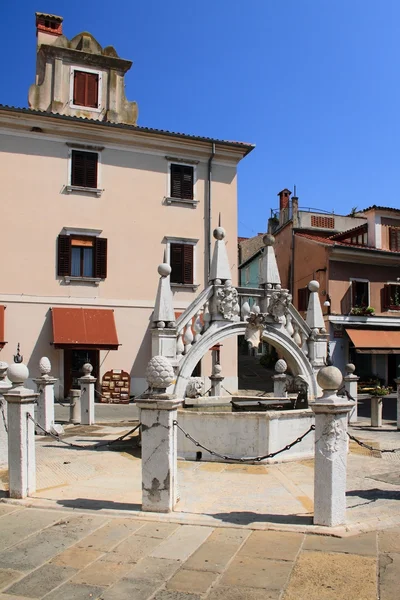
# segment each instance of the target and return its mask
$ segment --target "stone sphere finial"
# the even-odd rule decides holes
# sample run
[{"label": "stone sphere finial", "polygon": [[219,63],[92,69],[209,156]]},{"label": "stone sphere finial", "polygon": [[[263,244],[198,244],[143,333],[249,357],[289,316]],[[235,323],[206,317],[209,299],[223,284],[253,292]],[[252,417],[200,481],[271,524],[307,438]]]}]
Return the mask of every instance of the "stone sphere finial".
[{"label": "stone sphere finial", "polygon": [[337,367],[331,366],[327,366],[320,369],[317,375],[317,381],[320,387],[324,390],[337,390],[340,388],[343,379],[341,371]]},{"label": "stone sphere finial", "polygon": [[22,385],[28,379],[29,375],[29,371],[26,365],[22,363],[13,363],[8,367],[7,374],[8,378],[12,384],[18,384]]},{"label": "stone sphere finial", "polygon": [[163,356],[155,356],[148,363],[146,371],[146,378],[149,388],[164,391],[174,382],[175,376],[173,368],[169,361]]},{"label": "stone sphere finial", "polygon": [[170,265],[167,263],[162,263],[158,265],[158,272],[161,277],[167,277],[170,275],[171,271],[172,270]]},{"label": "stone sphere finial", "polygon": [[351,363],[347,363],[349,364],[346,364],[345,369],[346,373],[349,374],[349,375],[354,373],[355,371],[355,365]]},{"label": "stone sphere finial", "polygon": [[89,376],[91,375],[93,370],[93,366],[89,363],[85,363],[82,367],[82,371],[84,375],[85,376]]},{"label": "stone sphere finial", "polygon": [[213,235],[216,240],[222,240],[225,238],[226,234],[226,232],[224,228],[220,226],[214,229],[213,234]]},{"label": "stone sphere finial", "polygon": [[39,368],[42,376],[47,376],[50,374],[51,370],[51,365],[50,360],[46,357],[42,357],[39,362]]},{"label": "stone sphere finial", "polygon": [[263,236],[263,240],[264,246],[268,247],[269,246],[273,246],[275,243],[275,237],[271,234],[268,233]]},{"label": "stone sphere finial", "polygon": [[275,370],[278,374],[282,374],[286,372],[287,368],[287,365],[286,361],[282,359],[278,359],[278,360],[275,364]]},{"label": "stone sphere finial", "polygon": [[213,368],[212,371],[212,375],[215,376],[220,376],[222,372],[222,366],[218,363],[216,363]]},{"label": "stone sphere finial", "polygon": [[308,283],[308,288],[310,292],[317,292],[319,289],[320,285],[318,281],[314,280],[313,280]]}]

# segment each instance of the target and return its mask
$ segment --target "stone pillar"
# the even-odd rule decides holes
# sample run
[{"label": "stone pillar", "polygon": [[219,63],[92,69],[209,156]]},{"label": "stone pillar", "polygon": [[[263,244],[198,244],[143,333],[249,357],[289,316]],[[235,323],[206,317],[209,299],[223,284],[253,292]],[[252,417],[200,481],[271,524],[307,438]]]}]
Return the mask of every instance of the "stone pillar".
[{"label": "stone pillar", "polygon": [[94,367],[89,363],[85,363],[82,368],[84,375],[78,380],[81,388],[81,425],[91,425],[95,423],[95,407],[94,403],[95,397],[95,388],[96,378],[91,375]]},{"label": "stone pillar", "polygon": [[75,389],[71,389],[69,393],[70,405],[70,411],[69,422],[72,424],[81,424],[81,390]]},{"label": "stone pillar", "polygon": [[[54,384],[58,380],[50,376],[51,368],[51,363],[47,357],[42,357],[40,360],[39,365],[41,377],[34,379],[39,395],[37,405],[36,422],[48,433],[54,425],[55,418],[54,411]],[[36,434],[41,435],[44,433],[41,428],[36,426]]]},{"label": "stone pillar", "polygon": [[321,369],[317,374],[318,383],[323,391],[323,396],[310,406],[315,414],[315,459],[314,492],[314,524],[334,527],[345,523],[346,501],[346,481],[348,441],[347,432],[348,415],[355,404],[337,396],[337,391],[341,385],[342,379],[341,372],[336,367],[328,366]]},{"label": "stone pillar", "polygon": [[0,467],[6,467],[8,464],[8,437],[7,414],[7,403],[3,395],[12,387],[12,383],[8,380],[7,375],[8,364],[5,362],[0,362]]},{"label": "stone pillar", "polygon": [[151,392],[137,402],[140,411],[142,458],[142,510],[154,512],[172,512],[178,499],[177,468],[177,430],[173,423],[177,418],[177,409],[182,406],[183,402],[164,392],[174,379],[174,372],[170,363],[162,355],[151,358],[147,368],[146,375]]},{"label": "stone pillar", "polygon": [[212,376],[210,376],[211,384],[210,396],[215,396],[219,397],[223,395],[222,392],[222,382],[224,378],[221,373],[222,373],[222,368],[220,364],[216,363],[213,368]]},{"label": "stone pillar", "polygon": [[279,359],[275,365],[275,370],[276,374],[272,376],[274,384],[274,398],[280,398],[287,397],[286,385],[287,383],[287,377],[285,373],[287,369],[287,363],[283,359]]},{"label": "stone pillar", "polygon": [[370,403],[371,401],[371,427],[382,427],[382,422],[383,400],[383,396],[371,396]]},{"label": "stone pillar", "polygon": [[29,376],[28,368],[22,363],[15,363],[8,368],[7,375],[12,384],[11,389],[3,395],[8,403],[8,434],[9,478],[9,494],[11,498],[25,498],[36,491],[36,475],[35,442],[34,424],[30,417],[34,418],[34,405],[38,396],[33,390],[25,388],[23,384]]},{"label": "stone pillar", "polygon": [[351,410],[349,414],[349,423],[353,423],[357,422],[358,418],[358,383],[359,377],[354,374],[355,368],[354,364],[350,363],[345,366],[346,374],[344,380],[344,384],[346,392],[350,397],[354,399],[354,405]]}]

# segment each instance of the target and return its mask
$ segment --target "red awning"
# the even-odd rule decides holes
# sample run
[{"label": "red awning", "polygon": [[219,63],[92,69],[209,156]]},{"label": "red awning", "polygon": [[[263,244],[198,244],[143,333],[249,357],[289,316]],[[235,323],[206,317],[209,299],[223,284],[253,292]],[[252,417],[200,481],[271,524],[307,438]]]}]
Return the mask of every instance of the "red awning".
[{"label": "red awning", "polygon": [[346,332],[353,343],[357,353],[364,354],[400,354],[400,331],[385,329],[354,329],[346,328]]},{"label": "red awning", "polygon": [[63,308],[52,308],[53,338],[55,348],[92,348],[112,350],[117,350],[119,345],[115,324],[113,310],[107,309]]},{"label": "red awning", "polygon": [[0,348],[3,348],[6,343],[5,338],[5,306],[0,305]]}]

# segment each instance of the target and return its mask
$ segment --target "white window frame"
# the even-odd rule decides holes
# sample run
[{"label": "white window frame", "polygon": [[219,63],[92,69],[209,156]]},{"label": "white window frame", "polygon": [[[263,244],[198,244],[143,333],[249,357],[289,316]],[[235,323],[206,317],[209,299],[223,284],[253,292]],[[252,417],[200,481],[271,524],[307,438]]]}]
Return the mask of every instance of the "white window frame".
[{"label": "white window frame", "polygon": [[[70,81],[69,104],[70,108],[85,110],[87,111],[100,113],[102,110],[102,83],[103,73],[101,70],[97,70],[91,69],[77,65],[71,65],[70,68]],[[98,104],[97,108],[90,107],[78,105],[75,105],[73,101],[74,89],[74,83],[75,71],[79,71],[98,75]]]},{"label": "white window frame", "polygon": [[[191,205],[194,209],[199,202],[196,198],[197,186],[197,164],[193,161],[184,162],[183,160],[176,159],[178,160],[168,160],[167,163],[168,172],[167,173],[167,189],[165,197],[165,203],[169,205],[174,204],[178,204]],[[193,199],[186,199],[171,197],[171,165],[176,165],[185,166],[193,168]]]},{"label": "white window frame", "polygon": [[[71,146],[68,151],[68,155],[67,178],[68,183],[65,187],[65,190],[69,193],[75,192],[93,194],[100,198],[104,189],[101,188],[101,151],[87,147],[83,148],[78,146]],[[88,152],[97,154],[98,158],[97,165],[97,188],[86,187],[78,186],[73,186],[71,182],[72,174],[72,154],[74,151],[83,152]]]},{"label": "white window frame", "polygon": [[368,284],[368,302],[367,306],[370,306],[370,300],[371,296],[370,293],[370,280],[361,278],[350,278],[351,288],[351,308],[354,308],[353,303],[353,294],[352,290],[353,282],[363,282]]},{"label": "white window frame", "polygon": [[193,284],[171,283],[171,288],[176,289],[191,289],[192,291],[196,291],[200,285],[196,283],[197,279],[196,259],[197,255],[197,244],[200,239],[186,238],[182,238],[167,236],[165,236],[164,241],[166,248],[166,262],[170,265],[171,249],[171,243],[191,245],[193,246]]}]

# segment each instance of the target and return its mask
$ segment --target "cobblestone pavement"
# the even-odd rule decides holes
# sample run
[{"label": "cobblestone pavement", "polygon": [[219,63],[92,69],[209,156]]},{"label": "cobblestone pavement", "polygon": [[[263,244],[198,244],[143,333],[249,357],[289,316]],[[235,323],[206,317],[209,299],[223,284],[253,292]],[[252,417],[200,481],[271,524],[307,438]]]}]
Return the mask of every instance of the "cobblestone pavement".
[{"label": "cobblestone pavement", "polygon": [[398,600],[400,581],[400,528],[369,532],[346,538],[322,536],[297,532],[260,531],[241,527],[215,527],[146,520],[132,517],[120,518],[74,511],[42,509],[0,503],[0,600],[23,600],[44,598],[48,600],[264,600]]}]

